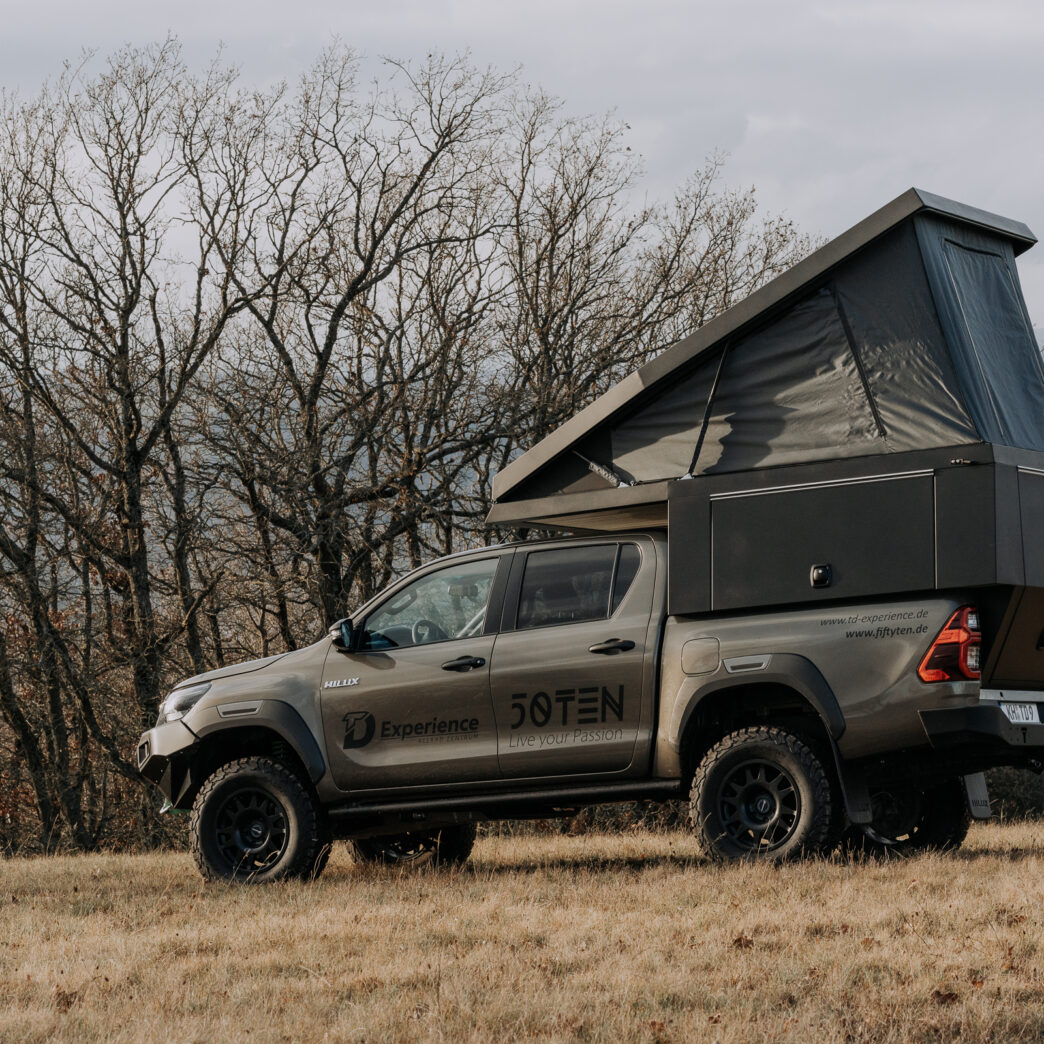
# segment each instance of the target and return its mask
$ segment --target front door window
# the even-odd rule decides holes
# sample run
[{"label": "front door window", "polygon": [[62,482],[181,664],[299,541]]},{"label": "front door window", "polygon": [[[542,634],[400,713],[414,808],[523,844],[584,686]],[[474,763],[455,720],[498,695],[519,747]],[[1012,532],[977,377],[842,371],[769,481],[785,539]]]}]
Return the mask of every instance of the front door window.
[{"label": "front door window", "polygon": [[361,648],[368,650],[401,649],[413,646],[471,637],[482,633],[485,621],[485,612],[498,559],[485,559],[446,568],[422,577],[399,592],[372,613],[365,623]]}]

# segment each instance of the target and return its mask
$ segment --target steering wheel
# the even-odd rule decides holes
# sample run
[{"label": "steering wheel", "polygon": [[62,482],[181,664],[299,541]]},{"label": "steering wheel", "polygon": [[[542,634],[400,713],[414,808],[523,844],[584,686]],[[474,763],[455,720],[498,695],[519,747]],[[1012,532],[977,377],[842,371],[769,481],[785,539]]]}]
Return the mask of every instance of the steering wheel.
[{"label": "steering wheel", "polygon": [[422,644],[439,640],[446,640],[448,636],[438,623],[426,618],[420,618],[413,623],[411,633],[412,639],[415,644]]}]

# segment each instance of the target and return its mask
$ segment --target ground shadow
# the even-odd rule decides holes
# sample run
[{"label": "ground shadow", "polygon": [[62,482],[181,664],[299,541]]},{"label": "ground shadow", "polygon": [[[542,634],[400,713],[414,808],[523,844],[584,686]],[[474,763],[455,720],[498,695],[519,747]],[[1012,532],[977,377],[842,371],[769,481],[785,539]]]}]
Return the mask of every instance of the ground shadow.
[{"label": "ground shadow", "polygon": [[511,875],[532,875],[558,870],[593,873],[636,873],[665,867],[680,870],[713,866],[711,861],[697,856],[660,854],[643,857],[603,856],[579,854],[575,856],[535,857],[501,861],[486,861],[480,856],[456,870],[433,867],[431,863],[379,866],[357,863],[332,865],[323,873],[323,879],[346,877],[358,875],[390,875],[457,872],[480,877],[495,877]]},{"label": "ground shadow", "polygon": [[[512,875],[534,875],[556,870],[573,872],[634,874],[649,870],[666,868],[676,870],[705,869],[721,865],[705,857],[680,853],[659,853],[646,856],[624,856],[577,853],[576,855],[532,856],[500,861],[486,860],[479,856],[455,871],[480,877],[498,877]],[[840,868],[886,866],[913,861],[925,853],[918,852],[848,853],[837,851],[805,862]],[[971,849],[939,854],[939,859],[972,864],[986,860],[996,860],[1015,865],[1044,856],[1044,845],[991,850]],[[394,875],[448,872],[426,863],[382,867],[361,863],[345,863],[330,867],[323,878],[363,875]],[[778,864],[766,861],[760,864],[767,870],[773,872],[803,865],[800,860]],[[736,866],[753,865],[744,861]]]},{"label": "ground shadow", "polygon": [[987,859],[995,859],[1013,863],[1018,863],[1031,858],[1039,859],[1044,857],[1044,841],[1042,844],[1032,847],[1018,847],[1009,849],[967,850],[960,850],[949,854],[949,858],[959,861],[972,863]]}]

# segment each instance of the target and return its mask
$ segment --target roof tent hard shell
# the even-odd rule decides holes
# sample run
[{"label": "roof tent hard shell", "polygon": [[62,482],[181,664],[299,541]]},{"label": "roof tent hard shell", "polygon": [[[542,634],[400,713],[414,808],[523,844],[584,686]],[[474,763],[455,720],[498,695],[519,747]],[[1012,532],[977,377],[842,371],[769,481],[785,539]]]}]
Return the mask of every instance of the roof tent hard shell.
[{"label": "roof tent hard shell", "polygon": [[755,473],[816,463],[885,459],[946,447],[993,446],[1044,452],[1044,375],[1013,259],[1037,241],[1023,224],[912,188],[635,372],[495,476],[491,524],[535,524],[597,530],[668,524],[668,504],[691,478]]}]

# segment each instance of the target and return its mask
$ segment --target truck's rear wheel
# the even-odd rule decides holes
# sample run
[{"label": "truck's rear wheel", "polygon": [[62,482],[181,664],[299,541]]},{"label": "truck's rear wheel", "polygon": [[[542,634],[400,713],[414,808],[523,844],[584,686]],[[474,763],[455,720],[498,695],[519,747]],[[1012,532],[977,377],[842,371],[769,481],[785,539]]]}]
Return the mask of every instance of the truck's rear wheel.
[{"label": "truck's rear wheel", "polygon": [[824,850],[831,840],[833,819],[831,779],[818,756],[804,740],[776,727],[750,727],[728,734],[706,753],[696,770],[691,789],[690,820],[705,855],[718,861],[761,859],[775,862]]},{"label": "truck's rear wheel", "polygon": [[873,789],[871,796],[874,820],[867,826],[852,826],[844,841],[849,849],[876,854],[909,854],[927,850],[946,851],[958,848],[965,839],[971,822],[962,779],[958,777],[927,788],[919,788],[912,785]]},{"label": "truck's rear wheel", "polygon": [[470,856],[476,837],[476,827],[472,822],[425,832],[414,832],[354,840],[353,848],[359,861],[387,865],[417,864],[427,862],[447,866],[463,864]]},{"label": "truck's rear wheel", "polygon": [[191,852],[204,879],[259,883],[295,877],[315,877],[324,867],[329,846],[315,798],[295,774],[277,762],[264,757],[239,758],[217,769],[203,784],[193,805],[191,820]]}]

